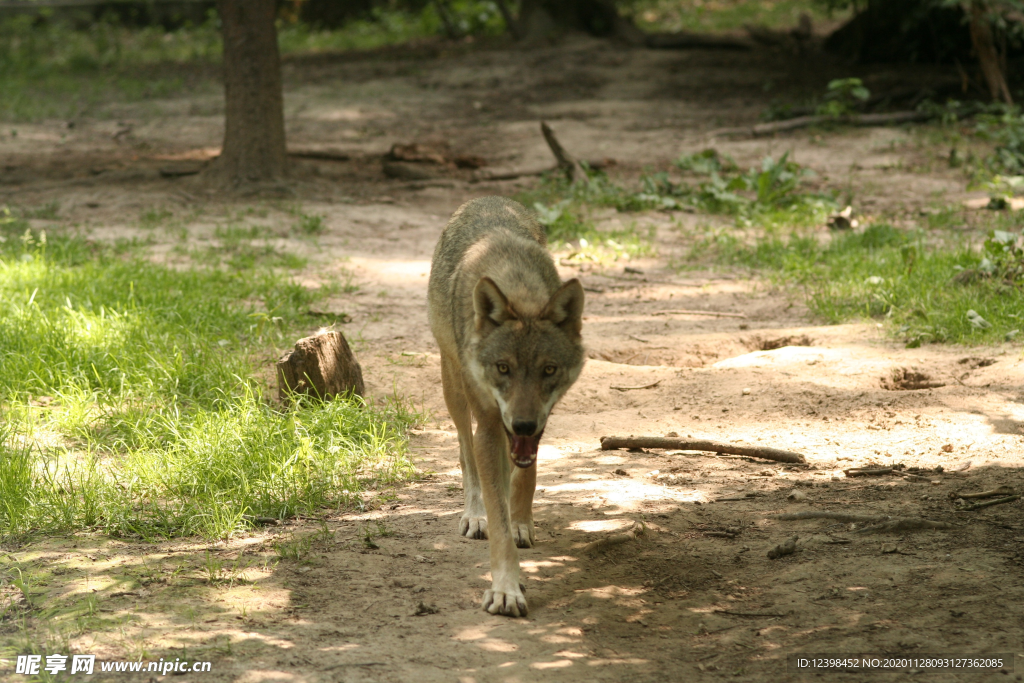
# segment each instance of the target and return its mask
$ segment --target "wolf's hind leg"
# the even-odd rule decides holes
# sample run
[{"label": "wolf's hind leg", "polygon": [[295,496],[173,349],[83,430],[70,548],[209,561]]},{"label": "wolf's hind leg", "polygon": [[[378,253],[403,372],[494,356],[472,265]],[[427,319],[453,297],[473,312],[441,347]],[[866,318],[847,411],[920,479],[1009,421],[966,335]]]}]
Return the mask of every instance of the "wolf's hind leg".
[{"label": "wolf's hind leg", "polygon": [[535,543],[535,533],[532,512],[533,499],[536,487],[537,465],[536,461],[528,468],[515,468],[512,475],[510,507],[513,539],[518,547],[523,548],[533,547]]},{"label": "wolf's hind leg", "polygon": [[442,354],[441,361],[443,394],[450,415],[457,429],[465,500],[465,509],[460,521],[460,535],[476,539],[487,539],[487,521],[473,449],[472,415],[457,362]]}]

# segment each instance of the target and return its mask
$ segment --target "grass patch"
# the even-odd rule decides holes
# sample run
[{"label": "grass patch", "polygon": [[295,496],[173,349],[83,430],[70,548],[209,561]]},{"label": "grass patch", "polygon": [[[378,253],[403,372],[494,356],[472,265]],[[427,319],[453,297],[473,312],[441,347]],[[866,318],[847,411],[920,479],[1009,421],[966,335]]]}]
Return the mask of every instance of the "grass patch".
[{"label": "grass patch", "polygon": [[1014,338],[1024,326],[1024,311],[1020,304],[1024,279],[1024,234],[992,231],[980,250],[970,243],[936,244],[928,240],[923,232],[909,233],[880,222],[859,233],[841,235],[824,244],[815,236],[795,232],[786,238],[772,231],[751,243],[723,231],[698,242],[690,256],[697,261],[713,260],[769,273],[779,281],[799,285],[812,311],[830,324],[860,319],[886,320],[891,332],[913,346],[928,342],[991,343]]},{"label": "grass patch", "polygon": [[838,206],[833,193],[808,190],[805,184],[815,176],[811,171],[790,160],[785,153],[779,160],[767,156],[760,165],[743,172],[730,157],[710,148],[698,154],[681,157],[674,162],[676,172],[649,172],[642,175],[636,187],[628,187],[615,183],[603,172],[587,169],[588,182],[570,182],[560,173],[547,174],[536,188],[519,194],[517,199],[535,210],[554,248],[575,247],[574,257],[596,260],[626,258],[653,253],[652,234],[643,234],[634,227],[615,231],[600,230],[593,221],[594,207],[606,207],[624,213],[652,210],[702,212],[734,216],[739,226],[819,226]]},{"label": "grass patch", "polygon": [[256,376],[258,360],[269,355],[282,329],[293,326],[323,291],[312,292],[269,270],[170,269],[75,238],[52,238],[28,230],[25,221],[6,212],[0,216],[0,535],[92,527],[116,534],[150,537],[197,534],[220,538],[249,527],[255,517],[284,517],[330,505],[358,504],[366,490],[389,486],[411,475],[404,432],[416,417],[405,405],[372,406],[357,398],[321,404],[300,402],[283,410],[268,404]]},{"label": "grass patch", "polygon": [[763,2],[752,0],[640,0],[631,5],[633,17],[642,28],[651,31],[741,31],[747,23],[779,28],[797,25],[801,13],[808,13],[816,23],[830,18],[841,19],[850,15],[847,11],[830,13],[824,3],[807,0],[778,0],[774,2]]}]

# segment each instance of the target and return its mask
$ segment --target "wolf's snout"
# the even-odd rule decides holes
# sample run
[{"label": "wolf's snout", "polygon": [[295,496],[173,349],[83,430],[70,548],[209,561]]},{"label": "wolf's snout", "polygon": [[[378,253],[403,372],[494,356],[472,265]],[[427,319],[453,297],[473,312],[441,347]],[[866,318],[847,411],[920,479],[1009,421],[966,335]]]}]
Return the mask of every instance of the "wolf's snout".
[{"label": "wolf's snout", "polygon": [[518,436],[531,436],[535,433],[537,425],[536,421],[524,420],[514,420],[512,425],[514,434]]}]

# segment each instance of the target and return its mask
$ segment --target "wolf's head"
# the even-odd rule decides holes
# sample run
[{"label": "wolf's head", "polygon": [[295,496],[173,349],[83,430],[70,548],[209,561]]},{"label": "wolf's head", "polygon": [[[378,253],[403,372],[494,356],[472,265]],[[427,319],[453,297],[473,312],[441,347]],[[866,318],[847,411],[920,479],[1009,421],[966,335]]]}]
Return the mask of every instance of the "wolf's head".
[{"label": "wolf's head", "polygon": [[507,298],[492,279],[483,277],[474,289],[475,330],[472,357],[469,364],[476,383],[492,396],[498,407],[511,444],[511,456],[515,465],[524,468],[532,466],[536,459],[539,442],[551,409],[579,376],[584,360],[581,332],[584,295],[582,286],[576,278],[564,283],[539,311],[523,310]]}]

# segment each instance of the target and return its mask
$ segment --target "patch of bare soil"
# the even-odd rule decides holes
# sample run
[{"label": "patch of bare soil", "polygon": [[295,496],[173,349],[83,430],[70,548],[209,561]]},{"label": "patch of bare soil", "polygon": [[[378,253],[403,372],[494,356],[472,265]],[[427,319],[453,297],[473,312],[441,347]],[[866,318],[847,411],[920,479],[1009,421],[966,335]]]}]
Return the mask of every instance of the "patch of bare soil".
[{"label": "patch of bare soil", "polygon": [[[303,158],[291,200],[222,202],[190,178],[159,172],[167,161],[203,161],[219,143],[222,125],[217,102],[178,100],[110,111],[133,128],[101,120],[19,126],[19,137],[0,140],[0,201],[27,207],[59,202],[59,220],[35,220],[36,227],[83,230],[96,239],[135,238],[150,241],[153,258],[177,263],[183,251],[223,246],[214,228],[229,219],[266,228],[258,242],[311,259],[297,279],[309,285],[347,277],[359,290],[338,295],[310,314],[309,327],[342,320],[372,395],[404,394],[433,416],[410,437],[421,477],[380,510],[326,514],[325,521],[297,520],[222,543],[131,543],[80,533],[5,550],[47,573],[36,600],[57,603],[92,594],[97,608],[89,629],[52,645],[107,658],[211,659],[212,673],[175,676],[173,681],[675,681],[714,676],[743,681],[805,680],[786,661],[796,653],[1010,654],[1015,673],[928,672],[921,681],[1022,680],[1024,527],[1019,501],[968,512],[957,511],[960,494],[1023,486],[1024,369],[1019,346],[901,348],[872,323],[819,326],[799,303],[763,283],[727,271],[676,271],[696,225],[713,219],[678,212],[606,217],[608,225],[632,220],[656,230],[657,255],[633,262],[561,267],[563,277],[580,276],[588,293],[584,333],[590,357],[581,378],[556,409],[540,449],[536,547],[521,553],[530,611],[526,620],[491,617],[478,608],[489,581],[487,544],[457,535],[462,496],[455,431],[442,403],[438,354],[426,322],[425,295],[431,250],[449,214],[464,200],[483,194],[512,194],[532,180],[471,183],[471,169],[448,168],[434,181],[388,180],[380,162],[393,143],[442,137],[455,153],[484,157],[492,168],[550,164],[537,122],[547,118],[579,157],[613,157],[624,175],[707,145],[707,129],[753,121],[767,102],[766,81],[792,94],[820,88],[847,67],[800,63],[773,53],[653,52],[582,40],[536,51],[483,51],[430,58],[397,56],[377,62],[341,60],[288,65],[289,142],[328,148],[345,160]],[[786,150],[828,180],[850,184],[862,210],[962,198],[964,182],[947,169],[916,173],[906,169],[937,151],[916,147],[905,129],[874,129],[717,143],[743,164]],[[671,434],[803,452],[807,466],[689,452],[600,451],[600,436]],[[944,528],[864,532],[865,523],[833,519],[779,519],[780,513],[825,512],[938,521]],[[313,238],[291,230],[290,201],[324,218],[325,232]],[[155,227],[140,227],[140,212],[162,206],[174,216]],[[638,528],[634,539],[585,553],[593,541]],[[0,621],[0,641],[18,650],[17,620]],[[852,477],[844,469],[898,465],[885,475]],[[867,680],[907,680],[899,671],[856,674]],[[768,552],[794,536],[794,552],[770,560]],[[726,318],[667,310],[731,312],[744,318]],[[876,89],[890,76],[866,73]],[[21,681],[5,662],[0,678]]]}]

